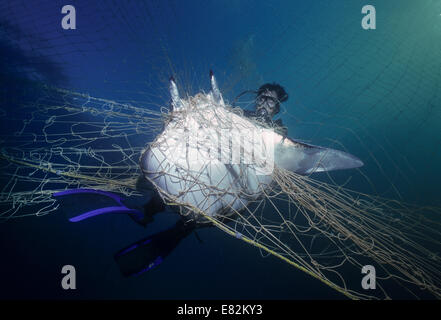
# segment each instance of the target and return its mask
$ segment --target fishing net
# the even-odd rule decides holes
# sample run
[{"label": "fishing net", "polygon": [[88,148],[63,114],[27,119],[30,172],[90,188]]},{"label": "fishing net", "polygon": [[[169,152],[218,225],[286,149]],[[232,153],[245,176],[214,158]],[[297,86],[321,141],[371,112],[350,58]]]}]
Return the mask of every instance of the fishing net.
[{"label": "fishing net", "polygon": [[[344,148],[350,135],[366,152],[362,158],[366,165],[376,164],[365,171],[348,170],[339,175],[303,176],[275,167],[269,179],[249,192],[238,195],[236,189],[229,190],[232,200],[221,204],[226,209],[212,214],[202,206],[159,189],[164,200],[182,214],[214,225],[232,236],[258,247],[263,256],[275,256],[316,278],[350,298],[396,298],[397,292],[406,297],[440,297],[440,240],[439,209],[408,204],[398,197],[383,198],[376,194],[397,195],[403,188],[395,188],[401,177],[410,189],[416,188],[417,176],[428,177],[425,168],[414,169],[412,164],[421,158],[438,159],[440,149],[428,147],[417,141],[440,141],[438,108],[440,79],[439,66],[439,6],[427,1],[422,5],[406,3],[408,10],[396,10],[393,4],[381,28],[372,33],[362,33],[359,14],[310,17],[315,12],[344,12],[341,6],[324,2],[285,12],[268,7],[266,13],[275,17],[269,42],[263,37],[269,24],[253,25],[254,34],[242,34],[235,39],[241,44],[232,49],[232,65],[220,69],[236,68],[237,76],[225,82],[224,93],[248,88],[252,88],[277,75],[281,83],[290,83],[290,106],[296,113],[283,111],[284,119],[291,120],[290,135],[314,140],[318,137],[331,137],[327,142]],[[211,48],[219,43],[220,33],[216,33],[200,46],[198,37],[187,37],[184,16],[178,15],[180,3],[117,2],[85,4],[78,8],[91,18],[82,20],[84,26],[71,35],[60,30],[60,8],[53,8],[53,1],[41,1],[38,11],[25,0],[2,4],[2,36],[13,49],[9,61],[1,60],[3,69],[52,84],[69,72],[69,78],[87,83],[84,70],[101,70],[107,88],[132,97],[134,101],[125,103],[99,98],[76,92],[85,90],[64,90],[29,81],[23,84],[23,90],[12,91],[4,82],[1,88],[0,219],[4,222],[29,216],[40,216],[57,212],[59,205],[51,196],[55,192],[73,188],[90,188],[111,191],[129,198],[145,192],[139,181],[143,174],[138,161],[142,154],[177,114],[161,108],[168,105],[164,99],[161,104],[147,102],[159,89],[151,83],[158,77],[178,74],[178,66],[192,63],[181,56],[173,56],[172,52],[185,52],[193,45],[200,54],[189,59],[196,60],[205,56],[208,63],[198,63],[198,71],[207,71],[206,65],[214,60]],[[360,285],[364,265],[376,266],[377,290],[364,290]],[[180,78],[186,86],[199,88],[199,73],[192,69]],[[127,73],[117,72],[127,68],[132,56],[121,48],[131,48],[142,56]],[[205,181],[208,209],[220,195],[212,192],[215,185]],[[362,181],[356,190],[381,189],[379,193],[355,192],[347,181],[358,176]],[[191,19],[190,24],[206,25],[204,18],[211,19],[212,15],[203,10],[199,19]],[[214,132],[221,129],[196,117],[202,127]],[[160,21],[175,16],[175,22],[162,29]],[[373,182],[365,174],[376,170],[382,175]],[[173,44],[172,38],[187,38],[185,45]],[[113,57],[119,62],[111,68],[103,62]],[[242,118],[242,114],[227,104],[226,109]],[[366,124],[372,136],[364,135],[361,123]],[[200,176],[192,175],[189,182],[201,182]],[[245,180],[250,174],[242,172],[236,180]],[[247,186],[239,181],[230,181],[232,185]],[[350,11],[359,13],[357,3]],[[128,82],[137,89],[124,87]],[[247,119],[250,127],[258,125]]]},{"label": "fishing net", "polygon": [[150,140],[152,132],[158,132],[162,124],[160,113],[146,108],[141,108],[54,88],[39,86],[37,99],[34,92],[27,92],[28,97],[23,97],[17,105],[12,102],[1,110],[2,125],[15,130],[1,136],[1,154],[2,188],[0,198],[2,208],[0,216],[1,221],[22,217],[26,215],[44,215],[57,209],[57,205],[52,195],[54,191],[72,188],[87,187],[118,192],[128,196],[136,192],[137,177],[140,171],[138,163],[140,153],[146,142]]},{"label": "fishing net", "polygon": [[[181,173],[173,177],[182,183],[178,193],[157,188],[165,201],[184,215],[193,215],[198,221],[212,223],[227,233],[259,248],[263,255],[274,255],[320,280],[350,298],[392,298],[386,288],[397,285],[418,297],[428,294],[440,298],[440,261],[435,251],[440,245],[439,223],[434,222],[439,215],[439,209],[412,206],[399,202],[352,191],[339,184],[317,180],[312,176],[304,176],[274,166],[270,176],[260,180],[256,179],[256,164],[238,163],[233,177],[224,184],[224,179],[207,180],[207,164],[211,161],[205,155],[201,157],[200,170],[192,172],[181,166]],[[1,166],[2,189],[0,194],[1,220],[5,221],[31,215],[41,216],[57,210],[59,204],[50,196],[55,192],[72,188],[91,188],[112,191],[129,197],[144,193],[138,182],[143,173],[139,165],[141,156],[149,148],[161,141],[161,130],[176,130],[178,124],[185,131],[184,119],[192,118],[192,127],[201,128],[202,136],[237,126],[237,132],[249,128],[265,127],[260,123],[244,118],[241,111],[228,105],[220,106],[204,98],[203,94],[188,98],[192,112],[162,110],[161,112],[44,86],[38,88],[39,98],[30,93],[29,101],[23,99],[13,108],[1,109],[1,116],[5,125],[14,125],[20,129],[2,137]],[[359,281],[351,282],[349,275],[360,274],[362,265],[374,264],[377,271],[377,295],[371,295],[362,289]],[[216,145],[212,137],[195,144],[203,152]],[[242,143],[242,155],[253,152],[252,140]],[[170,173],[169,167],[164,166],[155,173],[163,176]],[[200,202],[190,201],[189,193],[198,192]],[[162,145],[163,150],[170,150],[170,146]],[[156,179],[150,179],[155,186]]]},{"label": "fishing net", "polygon": [[[429,219],[439,215],[439,209],[415,208],[396,201],[379,198],[349,190],[343,186],[322,182],[310,176],[300,175],[275,166],[271,172],[263,170],[264,159],[274,161],[269,155],[274,148],[255,148],[265,144],[249,134],[240,140],[242,129],[247,133],[265,124],[242,118],[239,111],[215,102],[206,95],[197,95],[188,99],[182,109],[174,113],[164,132],[152,144],[155,161],[149,170],[142,170],[158,189],[161,195],[169,205],[178,206],[181,215],[191,215],[193,219],[209,221],[228,233],[261,249],[262,253],[274,255],[315,277],[347,296],[353,298],[374,298],[362,290],[359,282],[351,283],[346,280],[351,273],[361,273],[363,265],[372,264],[376,265],[379,293],[378,298],[391,298],[381,282],[391,281],[411,294],[415,294],[409,287],[418,287],[440,298],[440,284],[439,259],[430,249],[439,244],[439,226]],[[235,149],[241,152],[237,162],[232,161],[233,155],[224,155],[232,150],[235,143],[241,145]],[[245,161],[247,154],[264,154],[252,163]],[[198,137],[197,142],[192,144],[185,138],[185,132]],[[213,149],[219,151],[218,158],[208,152]],[[234,133],[229,136],[222,133],[225,128]],[[230,143],[222,142],[221,136],[226,136]],[[140,163],[153,159],[148,157]],[[262,129],[260,139],[265,134]],[[217,148],[222,145],[230,148]]]}]

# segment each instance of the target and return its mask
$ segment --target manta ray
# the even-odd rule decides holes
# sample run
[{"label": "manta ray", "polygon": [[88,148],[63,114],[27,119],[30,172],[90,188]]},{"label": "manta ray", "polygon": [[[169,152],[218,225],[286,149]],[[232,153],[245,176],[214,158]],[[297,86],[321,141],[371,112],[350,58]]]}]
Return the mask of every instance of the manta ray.
[{"label": "manta ray", "polygon": [[[207,93],[200,93],[186,99],[180,97],[175,80],[171,77],[169,86],[171,98],[171,109],[163,131],[156,138],[146,149],[141,156],[140,165],[145,178],[154,184],[162,198],[186,206],[186,210],[181,207],[180,214],[187,215],[193,209],[213,217],[244,209],[250,201],[256,200],[271,187],[273,170],[278,167],[302,175],[307,175],[318,172],[355,168],[363,166],[363,162],[351,154],[338,150],[307,144],[282,135],[275,130],[244,116],[225,102],[217,85],[214,75],[210,70],[211,90]],[[195,219],[201,220],[199,215],[194,215]]]},{"label": "manta ray", "polygon": [[115,253],[115,259],[122,273],[127,276],[140,274],[157,266],[178,244],[184,238],[198,227],[211,225],[209,217],[219,219],[230,217],[243,210],[252,202],[263,198],[265,193],[269,193],[273,185],[274,170],[283,169],[302,175],[308,175],[319,172],[355,168],[363,166],[363,161],[348,153],[329,148],[304,143],[283,135],[276,130],[258,121],[245,117],[241,111],[225,102],[217,85],[214,75],[210,70],[211,90],[207,93],[202,92],[186,98],[180,97],[175,80],[170,78],[169,88],[171,99],[170,109],[165,118],[164,128],[157,136],[141,153],[139,162],[143,179],[154,187],[155,191],[159,196],[154,196],[144,207],[144,211],[129,206],[126,201],[119,196],[108,191],[89,189],[71,189],[52,194],[56,197],[79,194],[91,194],[109,199],[118,205],[95,209],[71,218],[70,222],[77,222],[99,215],[110,213],[126,213],[143,226],[152,221],[153,212],[162,212],[165,208],[164,202],[177,209],[182,218],[171,228],[149,236]]}]

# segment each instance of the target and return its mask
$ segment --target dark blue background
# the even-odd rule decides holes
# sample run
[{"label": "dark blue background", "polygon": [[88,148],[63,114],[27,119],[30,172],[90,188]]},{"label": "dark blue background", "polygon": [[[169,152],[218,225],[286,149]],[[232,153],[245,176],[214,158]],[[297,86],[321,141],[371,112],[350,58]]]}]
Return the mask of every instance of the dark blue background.
[{"label": "dark blue background", "polygon": [[[365,31],[360,27],[362,1],[113,1],[15,1],[0,4],[0,62],[3,88],[26,85],[13,79],[28,78],[92,95],[141,105],[145,102],[164,105],[168,101],[167,78],[174,75],[182,92],[192,94],[209,88],[208,71],[213,69],[226,99],[230,101],[244,89],[254,89],[263,83],[275,81],[284,85],[290,95],[281,115],[292,136],[318,144],[331,146],[335,139],[366,162],[362,171],[371,181],[375,190],[356,174],[350,185],[354,189],[396,198],[422,205],[441,205],[439,198],[440,129],[441,4],[431,1],[371,1],[377,8],[377,30]],[[273,257],[262,259],[258,250],[213,228],[199,230],[203,245],[192,235],[185,239],[160,267],[138,277],[126,279],[120,275],[112,257],[116,251],[145,236],[171,226],[177,218],[173,213],[156,217],[155,223],[143,229],[124,216],[104,216],[79,224],[69,223],[63,214],[55,213],[48,216],[15,220],[0,225],[0,298],[190,298],[270,298],[343,298],[319,282]],[[78,290],[65,292],[61,288],[61,266],[71,264],[77,268]],[[61,6],[73,3],[77,16],[77,30],[61,29]],[[399,196],[392,185],[400,191]]]}]

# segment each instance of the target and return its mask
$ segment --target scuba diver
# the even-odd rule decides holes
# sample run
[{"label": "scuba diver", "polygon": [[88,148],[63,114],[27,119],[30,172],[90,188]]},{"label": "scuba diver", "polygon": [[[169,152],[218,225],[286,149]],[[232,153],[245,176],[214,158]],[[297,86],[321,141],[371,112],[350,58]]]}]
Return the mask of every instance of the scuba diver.
[{"label": "scuba diver", "polygon": [[[204,227],[212,227],[211,223],[200,225],[190,217],[181,217],[174,226],[161,232],[156,233],[136,242],[117,252],[114,256],[115,260],[124,276],[139,275],[157,266],[176,248],[180,241],[193,232],[201,244],[202,242],[195,230]],[[165,203],[155,189],[148,181],[140,177],[137,183],[137,190],[147,190],[151,195],[147,202],[143,199],[136,201],[129,199],[123,199],[117,195],[108,191],[89,189],[72,189],[54,193],[53,197],[65,202],[65,195],[76,203],[85,203],[89,201],[80,201],[73,199],[77,196],[94,195],[95,206],[102,205],[97,209],[88,211],[69,219],[73,223],[99,215],[110,213],[125,213],[141,226],[145,227],[152,222],[154,215],[167,210]],[[288,100],[288,95],[283,87],[275,83],[268,83],[263,85],[256,91],[247,90],[236,97],[235,101],[246,93],[256,93],[255,110],[244,110],[245,116],[269,126],[282,135],[287,137],[287,128],[283,126],[282,119],[272,120],[280,111],[280,103]]]},{"label": "scuba diver", "polygon": [[273,128],[277,132],[287,137],[288,129],[284,127],[281,119],[276,120],[272,120],[280,111],[280,103],[284,102],[288,99],[288,95],[283,87],[276,83],[266,83],[260,87],[257,91],[253,91],[247,90],[238,95],[234,101],[246,93],[256,93],[255,104],[255,110],[244,110],[244,115],[247,117],[252,118]]}]

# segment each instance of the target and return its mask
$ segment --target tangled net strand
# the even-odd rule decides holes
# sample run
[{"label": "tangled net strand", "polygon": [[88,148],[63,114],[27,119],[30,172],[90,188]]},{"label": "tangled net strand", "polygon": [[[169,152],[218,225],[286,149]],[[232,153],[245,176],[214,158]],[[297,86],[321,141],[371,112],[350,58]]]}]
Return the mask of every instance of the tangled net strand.
[{"label": "tangled net strand", "polygon": [[[323,182],[308,176],[304,176],[276,167],[271,176],[272,183],[261,185],[259,198],[243,189],[239,194],[212,184],[203,186],[206,201],[214,205],[218,199],[227,194],[237,196],[233,201],[224,203],[226,209],[216,215],[211,215],[199,209],[203,204],[195,206],[172,194],[161,193],[167,204],[177,207],[181,214],[195,214],[229,234],[259,248],[264,256],[276,256],[352,299],[392,298],[390,287],[398,286],[417,298],[427,296],[441,298],[440,260],[436,252],[440,246],[440,225],[434,221],[439,217],[440,209],[421,207],[352,191],[336,184]],[[0,194],[0,220],[4,221],[27,216],[40,216],[57,211],[58,203],[50,196],[55,192],[72,188],[91,188],[112,191],[129,197],[141,193],[137,181],[140,175],[139,158],[145,148],[145,142],[154,140],[171,117],[159,111],[89,96],[65,90],[44,87],[39,89],[39,97],[30,96],[11,109],[0,111],[0,118],[19,129],[0,136],[2,144],[0,159],[2,187]],[[377,269],[377,289],[374,294],[362,289],[359,281],[351,280],[353,274],[361,275],[360,270],[366,264],[373,264]],[[201,184],[201,172],[186,172],[183,194]],[[198,118],[202,130],[212,130],[213,118],[206,119],[201,111]],[[234,125],[220,113],[214,112],[218,127]],[[230,183],[244,185],[249,173],[245,166],[242,174]],[[241,112],[226,105],[229,111],[242,118]],[[235,210],[235,202],[242,203],[243,210]],[[243,152],[252,152],[246,148]]]}]

